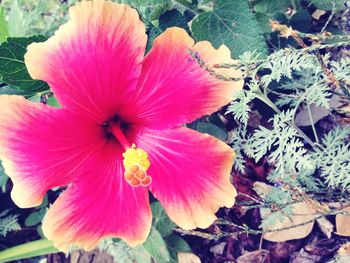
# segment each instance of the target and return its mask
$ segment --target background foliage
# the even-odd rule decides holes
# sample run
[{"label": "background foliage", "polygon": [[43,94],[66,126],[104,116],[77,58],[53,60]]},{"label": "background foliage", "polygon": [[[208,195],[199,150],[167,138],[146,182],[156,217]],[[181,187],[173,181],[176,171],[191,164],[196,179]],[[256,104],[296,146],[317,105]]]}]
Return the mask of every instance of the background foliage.
[{"label": "background foliage", "polygon": [[[269,233],[278,232],[280,241],[296,239],[287,229],[307,233],[302,238],[310,234],[315,222],[319,224],[320,218],[334,221],[339,235],[346,236],[350,234],[341,233],[342,226],[350,221],[338,221],[340,213],[345,214],[349,199],[350,178],[349,123],[350,76],[349,31],[349,3],[345,0],[136,0],[120,0],[137,8],[147,28],[148,39],[147,50],[151,48],[153,40],[166,29],[173,26],[182,27],[197,40],[209,40],[216,48],[225,43],[239,64],[231,65],[215,65],[214,71],[220,67],[242,69],[246,85],[243,90],[233,95],[232,103],[220,111],[188,125],[202,133],[208,133],[230,144],[236,150],[237,156],[232,179],[240,193],[236,208],[219,211],[219,219],[211,230],[203,231],[184,231],[175,227],[157,201],[151,204],[154,217],[152,231],[146,243],[133,249],[121,241],[112,239],[104,241],[99,247],[114,258],[127,262],[177,262],[179,253],[195,251],[204,261],[221,256],[224,252],[203,251],[196,244],[206,245],[210,242],[216,246],[220,240],[243,233],[267,240],[275,240]],[[46,40],[67,18],[68,7],[77,1],[31,0],[2,0],[0,10],[0,94],[20,94],[33,101],[59,106],[47,84],[30,78],[23,61],[26,46],[33,42]],[[21,236],[23,242],[42,237],[40,224],[49,203],[58,196],[60,188],[50,192],[41,207],[23,211],[16,209],[8,197],[12,185],[0,165],[0,185],[4,200],[0,204],[0,246],[7,247],[16,244],[16,235]],[[246,247],[240,243],[238,252],[232,252],[232,259],[246,256]],[[309,207],[304,218],[294,220],[299,208],[299,204]],[[250,224],[243,219],[258,210],[258,223]],[[341,260],[345,257],[339,251],[339,255],[332,253],[334,260]],[[325,232],[320,228],[322,233],[330,233],[328,238],[335,236],[335,231]],[[249,180],[248,188],[243,186],[242,180]],[[262,248],[262,240],[259,246],[253,246],[250,250]],[[224,243],[226,251],[230,251],[228,245]],[[262,189],[256,182],[265,184]],[[313,213],[318,215],[310,218]]]}]

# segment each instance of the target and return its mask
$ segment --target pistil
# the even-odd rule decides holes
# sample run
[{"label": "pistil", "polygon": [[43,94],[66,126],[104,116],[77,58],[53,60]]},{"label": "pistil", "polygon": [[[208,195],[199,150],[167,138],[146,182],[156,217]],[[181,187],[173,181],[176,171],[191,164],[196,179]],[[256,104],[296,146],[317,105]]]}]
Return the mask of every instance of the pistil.
[{"label": "pistil", "polygon": [[109,124],[109,132],[113,134],[113,135],[118,141],[121,145],[126,152],[132,146],[129,142],[127,138],[125,136],[120,126],[120,123],[116,122],[114,122]]},{"label": "pistil", "polygon": [[135,187],[142,186],[146,187],[150,185],[152,181],[152,179],[147,173],[148,168],[150,167],[150,163],[147,152],[140,148],[137,148],[135,144],[131,144],[126,137],[121,127],[120,123],[117,122],[109,123],[108,130],[118,141],[125,151],[122,155],[123,156],[124,176],[125,180],[132,186]]}]

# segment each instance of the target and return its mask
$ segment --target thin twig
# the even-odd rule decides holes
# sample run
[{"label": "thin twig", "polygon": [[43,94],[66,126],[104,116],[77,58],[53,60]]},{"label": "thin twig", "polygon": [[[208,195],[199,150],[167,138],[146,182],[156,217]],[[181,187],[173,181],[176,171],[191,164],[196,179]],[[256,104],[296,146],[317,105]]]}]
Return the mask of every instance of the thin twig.
[{"label": "thin twig", "polygon": [[335,14],[335,4],[333,1],[332,5],[333,3],[332,11],[331,15],[330,15],[322,29],[320,33],[323,34],[326,29],[329,23],[330,23],[332,19]]},{"label": "thin twig", "polygon": [[199,54],[190,49],[188,49],[192,57],[200,66],[202,68],[206,71],[211,75],[218,79],[226,81],[238,81],[242,79],[240,78],[229,77],[218,73],[212,68],[214,67],[210,67],[200,58]]},{"label": "thin twig", "polygon": [[319,140],[317,132],[315,127],[314,122],[311,111],[310,106],[308,103],[306,105],[308,113],[308,114],[310,121],[314,136],[317,144],[319,144]]}]

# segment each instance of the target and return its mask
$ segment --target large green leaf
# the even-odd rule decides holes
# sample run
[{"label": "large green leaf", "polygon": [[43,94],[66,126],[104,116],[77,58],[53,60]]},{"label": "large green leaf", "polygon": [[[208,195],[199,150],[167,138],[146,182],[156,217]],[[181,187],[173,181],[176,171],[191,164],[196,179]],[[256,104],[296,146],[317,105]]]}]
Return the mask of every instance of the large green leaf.
[{"label": "large green leaf", "polygon": [[26,52],[26,48],[30,43],[35,42],[41,42],[47,39],[43,36],[33,36],[26,38],[8,38],[6,42],[3,42],[0,46],[0,80],[10,85],[17,86],[21,90],[27,93],[34,93],[40,91],[49,89],[47,83],[39,80],[33,80],[30,76],[25,65],[24,60],[24,55]]},{"label": "large green leaf", "polygon": [[170,254],[171,258],[170,263],[177,263],[178,261],[178,252],[191,252],[191,249],[187,243],[183,238],[178,236],[174,234],[170,235],[171,236],[166,237],[166,241]]},{"label": "large green leaf", "polygon": [[22,92],[24,91],[19,90],[19,88],[15,86],[9,85],[4,85],[6,86],[1,86],[0,89],[0,95],[26,95]]},{"label": "large green leaf", "polygon": [[0,42],[1,44],[4,40],[5,41],[8,36],[8,26],[6,21],[5,16],[4,10],[0,7]]},{"label": "large green leaf", "polygon": [[329,11],[334,9],[335,10],[342,10],[346,8],[346,0],[312,0],[312,3],[315,4],[316,7],[323,10],[329,10]]},{"label": "large green leaf", "polygon": [[155,202],[151,205],[153,217],[153,225],[160,233],[163,237],[170,235],[176,225],[171,221],[165,212],[163,208],[159,202]]},{"label": "large green leaf", "polygon": [[42,220],[46,212],[46,209],[44,208],[37,211],[32,212],[25,220],[25,226],[29,227],[34,226],[40,223]]},{"label": "large green leaf", "polygon": [[209,40],[215,47],[219,47],[222,43],[229,47],[234,57],[237,57],[246,51],[256,51],[262,54],[267,54],[267,47],[259,25],[254,15],[251,11],[248,4],[248,0],[214,0],[213,10],[201,14],[194,19],[192,23],[192,33],[197,40]]},{"label": "large green leaf", "polygon": [[153,258],[160,262],[169,262],[170,260],[170,256],[169,252],[167,248],[167,245],[165,241],[162,237],[161,235],[155,227],[152,227],[151,231],[147,239],[143,245],[143,246],[150,254]]},{"label": "large green leaf", "polygon": [[273,16],[277,13],[282,13],[286,11],[291,5],[292,7],[292,0],[263,0],[254,5],[254,9],[256,12],[264,14],[269,16]]}]

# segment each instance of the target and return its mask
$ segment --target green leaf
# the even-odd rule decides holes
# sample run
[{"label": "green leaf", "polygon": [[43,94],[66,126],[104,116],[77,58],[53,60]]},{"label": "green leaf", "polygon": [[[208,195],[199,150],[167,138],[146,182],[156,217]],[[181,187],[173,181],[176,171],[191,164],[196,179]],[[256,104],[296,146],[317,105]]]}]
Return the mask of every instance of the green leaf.
[{"label": "green leaf", "polygon": [[0,46],[0,79],[7,84],[17,86],[21,90],[26,92],[30,94],[35,92],[49,89],[47,83],[39,80],[33,80],[30,76],[25,65],[24,60],[24,55],[26,52],[26,48],[30,43],[37,42],[41,42],[47,39],[43,36],[38,36],[40,35],[26,38],[8,38],[6,42],[3,42]]},{"label": "green leaf", "polygon": [[132,250],[135,257],[137,263],[149,263],[153,262],[151,256],[148,252],[142,245],[136,247]]},{"label": "green leaf", "polygon": [[26,219],[24,224],[28,227],[37,225],[38,224],[41,222],[46,212],[46,209],[41,209],[38,211],[36,211],[30,214]]},{"label": "green leaf", "polygon": [[160,18],[161,14],[162,15],[167,11],[172,8],[172,4],[165,4],[163,5],[157,6],[157,7],[153,9],[149,15],[149,20],[154,21]]},{"label": "green leaf", "polygon": [[166,243],[159,232],[158,231],[155,227],[152,227],[151,231],[147,239],[143,245],[143,246],[150,254],[155,259],[160,262],[169,262],[170,260],[170,256]]},{"label": "green leaf", "polygon": [[0,262],[7,262],[22,259],[39,256],[59,252],[53,245],[52,242],[45,239],[34,241],[33,241],[4,250],[0,252]]},{"label": "green leaf", "polygon": [[0,159],[0,185],[2,192],[4,192],[5,194],[6,189],[6,185],[9,178],[6,174],[3,165],[2,167],[2,162]]},{"label": "green leaf", "polygon": [[170,249],[177,252],[190,252],[192,251],[190,247],[186,241],[182,238],[174,234],[166,238],[166,241],[169,249]]},{"label": "green leaf", "polygon": [[229,47],[234,57],[238,57],[246,51],[252,51],[256,50],[258,53],[267,54],[267,47],[259,25],[255,17],[249,7],[247,0],[214,0],[214,6],[212,11],[203,13],[194,19],[192,23],[192,33],[197,40],[209,40],[217,49],[220,45],[224,44]]},{"label": "green leaf", "polygon": [[198,131],[202,133],[206,133],[211,135],[223,141],[227,139],[227,132],[214,124],[205,122],[197,122],[194,128]]},{"label": "green leaf", "polygon": [[261,13],[269,16],[273,16],[277,13],[282,13],[286,11],[291,5],[292,7],[292,0],[263,0],[256,4],[255,3],[254,9],[257,13]]},{"label": "green leaf", "polygon": [[170,253],[171,259],[170,263],[177,263],[178,261],[178,252],[191,252],[191,249],[187,243],[184,239],[174,234],[166,238],[166,242]]},{"label": "green leaf", "polygon": [[27,99],[30,101],[33,102],[41,102],[41,97],[42,97],[41,93],[37,93]]},{"label": "green leaf", "polygon": [[4,85],[6,86],[0,87],[0,95],[23,95],[23,91],[19,90],[18,87],[9,85]]},{"label": "green leaf", "polygon": [[3,8],[0,7],[0,43],[4,42],[8,36],[8,26],[5,18],[5,14]]},{"label": "green leaf", "polygon": [[153,217],[153,225],[159,232],[163,237],[170,235],[176,225],[171,221],[165,212],[163,208],[159,202],[155,202],[151,204],[151,205]]},{"label": "green leaf", "polygon": [[259,23],[261,29],[263,33],[271,33],[272,31],[270,24],[271,16],[269,16],[263,13],[256,13],[255,17]]},{"label": "green leaf", "polygon": [[52,95],[48,97],[47,102],[48,105],[56,107],[60,107],[60,106],[55,96],[53,95]]},{"label": "green leaf", "polygon": [[342,10],[346,8],[346,0],[312,0],[312,3],[315,4],[316,7],[323,10],[330,11],[334,9],[336,11]]}]

